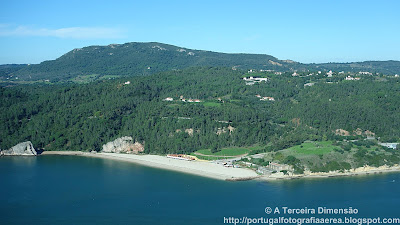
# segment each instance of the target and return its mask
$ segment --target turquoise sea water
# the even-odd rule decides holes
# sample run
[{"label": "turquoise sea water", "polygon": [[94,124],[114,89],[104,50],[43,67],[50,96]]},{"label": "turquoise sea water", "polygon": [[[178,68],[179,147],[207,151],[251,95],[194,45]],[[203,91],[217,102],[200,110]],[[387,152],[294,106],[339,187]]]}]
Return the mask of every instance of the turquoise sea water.
[{"label": "turquoise sea water", "polygon": [[[349,208],[358,209],[358,214],[352,217],[374,217],[389,218],[400,217],[400,173],[394,173],[340,178],[292,180],[268,182],[255,181],[235,182],[227,182],[163,170],[145,167],[129,163],[110,160],[75,156],[40,156],[36,157],[0,157],[0,224],[157,224],[224,224],[224,217],[271,217],[265,213],[265,207],[309,208],[325,207],[330,208]],[[342,215],[313,215],[317,217],[345,217]],[[312,215],[291,215],[295,217],[309,217]]]}]

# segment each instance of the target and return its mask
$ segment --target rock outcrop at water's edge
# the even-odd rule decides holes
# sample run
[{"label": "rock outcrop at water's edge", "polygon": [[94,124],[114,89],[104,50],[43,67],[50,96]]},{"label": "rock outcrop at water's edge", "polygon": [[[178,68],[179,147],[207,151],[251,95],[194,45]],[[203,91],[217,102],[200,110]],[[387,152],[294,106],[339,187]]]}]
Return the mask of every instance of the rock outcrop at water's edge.
[{"label": "rock outcrop at water's edge", "polygon": [[116,153],[120,153],[137,154],[144,151],[144,147],[141,143],[137,142],[134,142],[132,137],[124,136],[126,137],[122,137],[103,145],[102,153],[103,152]]},{"label": "rock outcrop at water's edge", "polygon": [[0,151],[0,155],[4,155],[19,156],[19,155],[26,156],[32,155],[36,156],[37,154],[37,153],[32,144],[30,141],[26,141],[18,144],[11,148],[7,150],[2,150]]}]

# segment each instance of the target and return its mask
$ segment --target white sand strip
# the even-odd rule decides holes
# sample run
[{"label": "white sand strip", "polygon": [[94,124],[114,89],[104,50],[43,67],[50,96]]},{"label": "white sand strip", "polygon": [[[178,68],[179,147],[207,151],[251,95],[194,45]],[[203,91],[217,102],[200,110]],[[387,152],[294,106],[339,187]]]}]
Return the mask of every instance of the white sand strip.
[{"label": "white sand strip", "polygon": [[89,153],[66,151],[57,151],[52,152],[45,152],[41,154],[46,155],[54,154],[63,155],[76,155],[110,159],[118,160],[135,163],[142,165],[151,167],[171,170],[186,173],[222,180],[231,179],[248,179],[253,178],[258,176],[253,170],[241,168],[228,168],[221,165],[215,164],[210,162],[196,161],[187,161],[176,159],[168,158],[164,156],[152,155],[137,155],[129,154],[107,153]]}]

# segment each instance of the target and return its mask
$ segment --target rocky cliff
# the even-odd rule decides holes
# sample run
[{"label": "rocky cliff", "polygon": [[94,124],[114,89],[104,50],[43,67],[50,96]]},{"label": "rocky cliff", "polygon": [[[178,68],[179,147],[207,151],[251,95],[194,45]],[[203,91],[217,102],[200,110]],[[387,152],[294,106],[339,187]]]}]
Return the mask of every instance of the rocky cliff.
[{"label": "rocky cliff", "polygon": [[132,137],[125,136],[117,139],[104,145],[103,146],[102,152],[121,153],[123,153],[136,154],[144,151],[144,147],[141,143],[137,142],[134,142]]},{"label": "rocky cliff", "polygon": [[7,150],[2,150],[0,153],[0,155],[14,155],[12,156],[21,155],[37,155],[37,153],[32,144],[30,141],[26,141],[28,142],[23,142],[18,144],[11,148]]}]

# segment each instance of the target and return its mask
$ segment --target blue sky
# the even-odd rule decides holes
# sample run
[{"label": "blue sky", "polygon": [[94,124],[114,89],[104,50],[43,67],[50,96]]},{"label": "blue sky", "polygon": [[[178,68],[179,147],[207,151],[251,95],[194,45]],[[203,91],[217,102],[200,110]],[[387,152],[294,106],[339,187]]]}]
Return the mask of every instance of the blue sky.
[{"label": "blue sky", "polygon": [[252,53],[269,54],[281,59],[290,59],[304,63],[337,62],[346,62],[370,60],[400,60],[400,1],[394,0],[359,1],[353,0],[337,1],[324,0],[250,1],[210,1],[206,0],[198,1],[156,1],[150,0],[134,1],[91,1],[87,0],[49,1],[44,0],[36,1],[3,0],[0,4],[0,64],[19,63],[39,63],[45,60],[55,59],[72,49],[92,45],[107,45],[113,43],[140,42],[160,42],[188,48],[231,53]]}]

